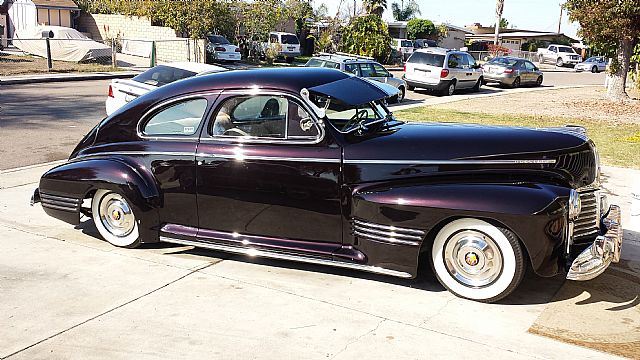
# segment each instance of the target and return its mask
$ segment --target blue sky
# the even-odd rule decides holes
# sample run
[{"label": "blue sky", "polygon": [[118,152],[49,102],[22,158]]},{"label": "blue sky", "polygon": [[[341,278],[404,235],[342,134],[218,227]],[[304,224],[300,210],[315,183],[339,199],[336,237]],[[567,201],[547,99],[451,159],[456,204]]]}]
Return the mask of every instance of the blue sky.
[{"label": "blue sky", "polygon": [[[485,26],[491,26],[495,21],[495,0],[416,0],[422,13],[419,17],[429,19],[435,22],[447,22],[458,26],[462,26],[478,22]],[[557,29],[560,12],[560,5],[565,0],[505,0],[503,17],[507,19],[510,24],[522,29],[555,32]],[[569,36],[575,37],[579,26],[574,23],[570,23],[565,11],[562,24],[561,31]],[[330,14],[335,15],[339,0],[324,1],[313,0],[314,7],[326,2]],[[391,5],[394,1],[400,4],[400,0],[388,0],[388,9],[383,16],[386,20],[392,20]],[[353,7],[353,0],[345,0],[343,6]],[[361,0],[357,0],[357,7],[361,7]]]}]

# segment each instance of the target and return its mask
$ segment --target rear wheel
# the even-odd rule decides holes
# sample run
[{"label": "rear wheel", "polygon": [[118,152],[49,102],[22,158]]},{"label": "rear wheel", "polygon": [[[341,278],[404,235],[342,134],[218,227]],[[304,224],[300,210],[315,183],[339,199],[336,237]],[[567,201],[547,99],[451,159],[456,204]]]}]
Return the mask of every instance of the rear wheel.
[{"label": "rear wheel", "polygon": [[500,300],[514,291],[522,280],[526,267],[525,259],[522,248],[516,236],[509,230],[501,227],[497,227],[485,221],[472,218],[463,218],[451,222],[443,227],[436,236],[433,243],[431,252],[433,269],[439,281],[450,291],[458,296],[483,302],[492,302]]},{"label": "rear wheel", "polygon": [[593,66],[591,70],[592,73],[598,73],[599,71],[597,66]]},{"label": "rear wheel", "polygon": [[125,197],[115,192],[108,190],[98,190],[95,194],[92,200],[92,216],[96,227],[105,240],[116,246],[122,247],[133,248],[141,245],[136,218],[128,201]]},{"label": "rear wheel", "polygon": [[455,81],[451,81],[443,91],[442,94],[445,96],[452,96],[454,93],[456,88],[456,84]]},{"label": "rear wheel", "polygon": [[520,77],[516,77],[513,82],[511,86],[512,88],[516,88],[520,87],[521,83],[521,81]]}]

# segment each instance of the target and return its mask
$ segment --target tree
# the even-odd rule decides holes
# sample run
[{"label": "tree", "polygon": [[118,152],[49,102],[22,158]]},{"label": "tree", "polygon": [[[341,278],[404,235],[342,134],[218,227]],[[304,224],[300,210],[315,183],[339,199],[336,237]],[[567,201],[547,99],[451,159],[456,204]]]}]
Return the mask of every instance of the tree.
[{"label": "tree", "polygon": [[382,62],[386,60],[391,50],[390,46],[391,40],[387,26],[380,16],[373,14],[355,17],[343,31],[342,40],[342,46],[343,50],[349,53],[373,57]]},{"label": "tree", "polygon": [[392,10],[393,16],[396,21],[407,21],[414,18],[421,13],[418,4],[413,0],[409,0],[404,8],[396,2],[392,3]]},{"label": "tree", "polygon": [[432,21],[424,19],[413,19],[408,21],[407,26],[407,32],[408,38],[413,40],[423,38],[428,38],[432,37],[437,34],[437,30],[435,26]]},{"label": "tree", "polygon": [[383,12],[387,9],[387,0],[363,0],[363,4],[367,13],[377,15],[378,17],[382,17]]},{"label": "tree", "polygon": [[616,44],[616,51],[609,68],[610,79],[607,91],[609,98],[613,100],[629,100],[625,88],[634,42],[640,38],[640,1],[636,0],[567,0],[565,6],[568,11],[570,20],[578,22],[581,26],[580,33],[585,39],[591,43],[605,44],[610,43]]},{"label": "tree", "polygon": [[500,29],[504,29],[508,28],[509,24],[509,21],[505,18],[501,18],[500,21],[499,25]]},{"label": "tree", "polygon": [[[496,18],[496,24],[502,24],[501,20],[504,8],[504,0],[496,0],[496,12],[495,10]],[[495,35],[494,44],[497,45],[499,44],[499,40],[500,26],[495,26]]]}]

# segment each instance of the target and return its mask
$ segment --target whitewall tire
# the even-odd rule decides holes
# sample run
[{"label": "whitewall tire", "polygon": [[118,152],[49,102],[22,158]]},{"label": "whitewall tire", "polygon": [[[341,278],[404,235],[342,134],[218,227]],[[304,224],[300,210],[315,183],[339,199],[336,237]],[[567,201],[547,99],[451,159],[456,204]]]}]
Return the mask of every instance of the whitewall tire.
[{"label": "whitewall tire", "polygon": [[108,190],[97,190],[92,200],[92,217],[96,227],[103,238],[113,245],[120,247],[134,248],[140,245],[138,226],[136,217],[127,199],[123,196],[115,192]]},{"label": "whitewall tire", "polygon": [[510,294],[519,284],[523,278],[526,266],[523,251],[517,237],[509,230],[495,226],[485,221],[472,218],[465,218],[451,221],[439,231],[434,240],[431,253],[433,269],[439,281],[450,291],[456,295],[461,297],[484,302],[492,302],[500,300]]}]

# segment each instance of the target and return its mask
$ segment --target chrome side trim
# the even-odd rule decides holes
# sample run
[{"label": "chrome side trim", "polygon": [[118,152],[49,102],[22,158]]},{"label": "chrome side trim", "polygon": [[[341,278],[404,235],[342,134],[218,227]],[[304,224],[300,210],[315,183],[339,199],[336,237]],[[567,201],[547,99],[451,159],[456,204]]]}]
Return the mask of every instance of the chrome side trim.
[{"label": "chrome side trim", "polygon": [[80,211],[79,210],[82,200],[83,199],[79,199],[61,196],[55,195],[51,195],[44,193],[40,193],[40,201],[42,206],[53,209],[74,212]]},{"label": "chrome side trim", "polygon": [[353,235],[360,237],[364,239],[376,242],[388,244],[398,245],[419,246],[421,243],[426,233],[421,230],[391,226],[377,224],[363,221],[357,219],[353,219],[353,224],[352,231]]},{"label": "chrome side trim", "polygon": [[344,164],[396,164],[419,165],[487,165],[494,164],[492,165],[503,164],[555,164],[556,160],[551,159],[529,160],[408,160],[376,160],[364,159],[360,160],[350,159],[345,159]]},{"label": "chrome side trim", "polygon": [[172,152],[152,151],[154,152],[146,151],[117,151],[115,152],[102,152],[86,154],[81,154],[76,157],[79,158],[83,158],[104,156],[121,155],[130,156],[153,155],[158,155],[181,156],[191,156],[195,157],[195,152]]},{"label": "chrome side trim", "polygon": [[293,157],[275,157],[261,156],[234,154],[212,154],[198,153],[197,156],[199,157],[214,158],[219,158],[235,160],[241,161],[246,160],[253,160],[276,161],[290,161],[305,162],[328,163],[340,163],[340,159],[322,158]]},{"label": "chrome side trim", "polygon": [[375,266],[352,263],[348,263],[339,261],[307,257],[296,255],[272,252],[268,251],[260,250],[253,248],[246,248],[238,247],[180,239],[176,239],[168,237],[161,236],[159,241],[181,245],[199,247],[214,250],[237,254],[262,257],[283,260],[292,261],[337,267],[357,270],[387,275],[405,278],[412,278],[411,274],[404,272],[387,269]]}]

